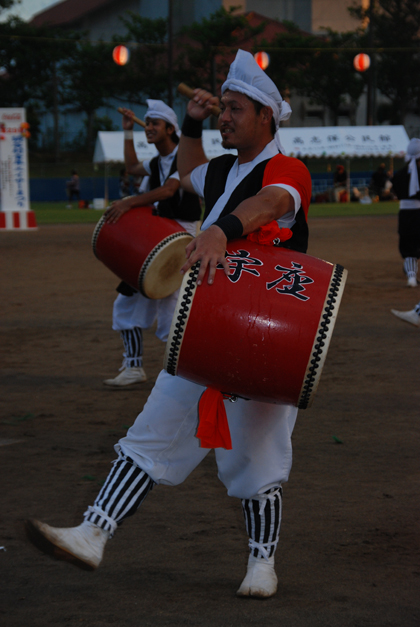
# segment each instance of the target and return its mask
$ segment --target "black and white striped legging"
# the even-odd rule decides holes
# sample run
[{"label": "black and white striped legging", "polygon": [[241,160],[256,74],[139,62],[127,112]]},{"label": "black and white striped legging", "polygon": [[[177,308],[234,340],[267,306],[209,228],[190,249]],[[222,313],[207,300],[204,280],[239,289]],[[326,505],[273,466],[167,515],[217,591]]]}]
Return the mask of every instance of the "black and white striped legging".
[{"label": "black and white striped legging", "polygon": [[248,534],[250,551],[253,556],[267,559],[273,556],[278,542],[280,529],[281,517],[282,493],[281,487],[272,489],[261,495],[256,499],[243,499],[242,504],[246,527]]},{"label": "black and white striped legging", "polygon": [[109,532],[112,536],[124,519],[134,514],[155,484],[148,474],[137,466],[132,459],[120,452],[118,459],[113,463],[113,467],[93,506],[89,506],[84,519]]},{"label": "black and white striped legging", "polygon": [[417,258],[413,257],[406,257],[404,260],[404,270],[408,278],[417,276],[418,268],[418,262]]},{"label": "black and white striped legging", "polygon": [[[136,465],[132,459],[120,452],[117,460],[113,463],[113,467],[93,506],[89,506],[84,519],[109,532],[111,537],[124,519],[134,514],[155,484],[148,474]],[[277,487],[270,490],[256,499],[243,499],[242,504],[246,527],[248,533],[250,550],[255,557],[267,559],[274,554],[278,541],[280,528],[282,495],[281,488]]]},{"label": "black and white striped legging", "polygon": [[143,342],[142,331],[141,327],[135,327],[132,329],[122,330],[120,334],[123,341],[125,351],[124,354],[124,366],[127,368],[142,367]]}]

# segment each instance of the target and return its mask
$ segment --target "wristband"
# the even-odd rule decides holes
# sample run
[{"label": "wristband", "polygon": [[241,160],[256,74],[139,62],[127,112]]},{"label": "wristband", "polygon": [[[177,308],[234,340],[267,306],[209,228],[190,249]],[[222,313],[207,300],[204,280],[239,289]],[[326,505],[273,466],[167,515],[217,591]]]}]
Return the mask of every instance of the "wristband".
[{"label": "wristband", "polygon": [[182,126],[181,133],[186,137],[197,139],[201,138],[202,134],[202,120],[196,120],[187,113],[185,116]]},{"label": "wristband", "polygon": [[227,240],[231,240],[240,238],[243,234],[243,227],[242,223],[238,217],[234,215],[230,214],[221,218],[214,223],[214,225],[219,227],[224,233],[227,239]]},{"label": "wristband", "polygon": [[132,140],[133,138],[133,130],[126,130],[128,129],[124,130],[124,140]]}]

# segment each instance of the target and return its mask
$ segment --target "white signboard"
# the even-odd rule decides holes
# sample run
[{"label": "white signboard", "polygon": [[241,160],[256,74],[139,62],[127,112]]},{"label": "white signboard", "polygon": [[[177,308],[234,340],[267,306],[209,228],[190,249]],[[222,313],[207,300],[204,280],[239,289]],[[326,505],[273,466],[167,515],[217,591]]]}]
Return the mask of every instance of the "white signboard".
[{"label": "white signboard", "polygon": [[27,150],[27,128],[24,108],[0,108],[0,211],[20,211],[30,211],[29,200],[28,165]]},{"label": "white signboard", "polygon": [[409,141],[408,136],[403,126],[347,126],[325,127],[299,127],[295,128],[283,127],[278,131],[281,143],[285,150],[285,155],[299,157],[383,157],[387,156],[400,157],[404,155]]}]

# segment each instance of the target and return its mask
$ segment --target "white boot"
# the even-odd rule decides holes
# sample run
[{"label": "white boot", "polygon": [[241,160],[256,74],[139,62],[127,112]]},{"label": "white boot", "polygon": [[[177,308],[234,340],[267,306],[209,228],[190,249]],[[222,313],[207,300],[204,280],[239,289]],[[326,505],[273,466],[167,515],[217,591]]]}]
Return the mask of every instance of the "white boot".
[{"label": "white boot", "polygon": [[108,386],[115,387],[122,387],[144,382],[147,380],[146,374],[142,367],[134,367],[130,368],[125,368],[116,378],[104,380],[103,383]]},{"label": "white boot", "polygon": [[259,557],[255,557],[250,554],[248,562],[247,573],[242,583],[237,592],[237,596],[247,597],[266,598],[273,596],[277,590],[277,577],[274,568],[274,555],[267,560]]},{"label": "white boot", "polygon": [[420,316],[415,309],[408,311],[400,311],[392,309],[391,312],[397,317],[401,319],[418,327],[420,326]]},{"label": "white boot", "polygon": [[28,537],[35,546],[45,553],[51,554],[58,559],[70,562],[85,570],[95,570],[101,562],[103,555],[105,546],[110,533],[91,523],[86,521],[77,527],[67,528],[55,528],[48,525],[37,520],[28,520],[26,523],[26,529]]}]

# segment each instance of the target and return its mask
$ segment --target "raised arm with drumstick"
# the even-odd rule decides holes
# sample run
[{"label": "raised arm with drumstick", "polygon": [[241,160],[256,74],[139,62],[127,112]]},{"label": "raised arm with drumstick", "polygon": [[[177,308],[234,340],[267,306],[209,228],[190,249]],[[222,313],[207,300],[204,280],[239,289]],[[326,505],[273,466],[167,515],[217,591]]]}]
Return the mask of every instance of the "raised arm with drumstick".
[{"label": "raised arm with drumstick", "polygon": [[[104,214],[107,222],[115,225],[123,215],[135,207],[153,205],[155,214],[176,220],[189,232],[195,235],[201,212],[201,205],[197,195],[180,190],[180,182],[177,170],[178,128],[176,113],[162,101],[148,100],[148,109],[143,124],[130,109],[121,108],[124,137],[124,159],[127,173],[136,176],[148,177],[142,183],[143,193],[113,202]],[[113,329],[119,331],[125,347],[123,370],[117,377],[104,380],[105,385],[115,387],[131,385],[145,381],[146,377],[143,367],[142,329],[148,328],[157,320],[157,336],[165,342],[176,301],[175,295],[151,302],[122,281],[117,289],[119,293],[114,303],[113,312]],[[135,122],[145,128],[147,141],[156,147],[158,155],[151,160],[139,161],[136,154],[133,138],[133,128]]]},{"label": "raised arm with drumstick", "polygon": [[[197,284],[201,284],[208,269],[208,283],[213,283],[217,267],[222,265],[226,274],[230,272],[225,256],[226,244],[229,239],[246,235],[294,211],[295,200],[287,188],[276,186],[261,187],[255,194],[243,200],[231,209],[228,216],[224,216],[219,220],[204,220],[202,233],[186,247],[187,260],[181,271],[186,272],[195,262],[200,261],[200,267]],[[254,161],[274,139],[276,129],[274,125],[273,108],[260,103],[256,106],[247,94],[237,91],[234,85],[224,91],[220,104],[219,126],[221,134],[223,148],[238,150],[236,169]],[[183,125],[178,155],[178,166],[183,189],[200,193],[191,176],[200,166],[203,171],[207,162],[202,146],[201,135],[202,122],[211,114],[219,100],[204,90],[195,89],[192,98],[188,104],[187,115]]]},{"label": "raised arm with drumstick", "polygon": [[[107,222],[116,223],[122,215],[134,207],[141,205],[150,205],[171,199],[178,191],[180,186],[179,177],[171,176],[150,188],[141,195],[135,195],[113,202],[104,214]],[[175,151],[178,142],[174,124],[162,119],[146,117],[145,128],[147,142],[155,145],[160,156],[167,157]],[[136,177],[147,177],[150,173],[147,166],[145,169],[142,161],[138,161],[133,139],[133,130],[135,118],[134,113],[130,110],[123,107],[118,110],[123,114],[122,125],[124,132],[124,158],[127,173]],[[147,160],[146,166],[151,162]]]}]

